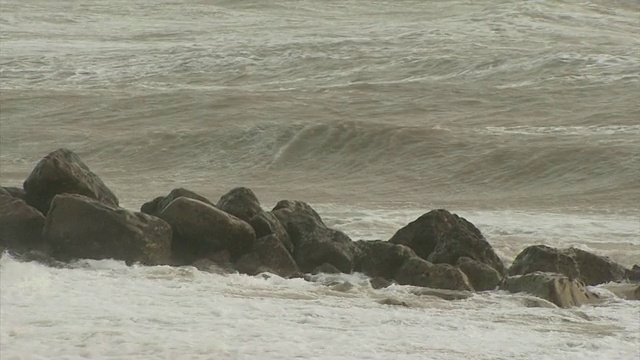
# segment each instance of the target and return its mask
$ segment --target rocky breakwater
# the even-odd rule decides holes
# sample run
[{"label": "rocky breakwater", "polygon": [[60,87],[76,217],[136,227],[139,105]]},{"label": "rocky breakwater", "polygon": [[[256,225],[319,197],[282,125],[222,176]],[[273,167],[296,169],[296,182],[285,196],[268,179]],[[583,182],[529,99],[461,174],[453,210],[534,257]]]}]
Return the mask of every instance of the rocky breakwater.
[{"label": "rocky breakwater", "polygon": [[464,218],[443,209],[429,211],[399,230],[387,241],[354,241],[346,234],[328,226],[310,204],[295,200],[282,200],[270,211],[264,210],[256,195],[248,188],[238,187],[221,196],[215,204],[205,197],[185,188],[177,188],[144,204],[138,212],[121,208],[116,196],[94,172],[74,153],[67,149],[59,149],[49,154],[37,164],[20,189],[14,187],[0,188],[0,245],[20,259],[37,259],[50,264],[84,258],[122,260],[129,264],[195,266],[201,269],[223,273],[236,271],[252,275],[267,272],[288,278],[323,272],[361,272],[371,277],[372,286],[379,288],[393,283],[468,293],[501,289],[511,292],[525,292],[548,300],[560,307],[578,306],[598,300],[585,286],[611,282],[625,282],[639,278],[637,269],[627,269],[606,258],[577,249],[557,250],[538,245],[524,249],[508,270],[478,228]]}]

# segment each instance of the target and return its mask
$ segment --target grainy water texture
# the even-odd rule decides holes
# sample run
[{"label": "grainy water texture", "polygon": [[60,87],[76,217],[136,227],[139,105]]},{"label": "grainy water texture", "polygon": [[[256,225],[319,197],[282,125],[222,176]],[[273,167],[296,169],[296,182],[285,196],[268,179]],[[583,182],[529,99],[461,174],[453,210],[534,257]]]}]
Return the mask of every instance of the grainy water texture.
[{"label": "grainy water texture", "polygon": [[[627,266],[640,262],[640,7],[637,0],[603,1],[528,1],[226,0],[0,0],[0,186],[19,186],[41,157],[62,146],[75,150],[131,210],[177,186],[192,189],[214,200],[235,186],[251,187],[268,210],[280,199],[307,200],[330,225],[357,239],[388,239],[396,230],[431,208],[448,208],[477,225],[507,265],[527,245],[575,246],[609,257]],[[301,280],[212,274],[191,268],[127,266],[117,261],[81,261],[64,270],[18,261],[5,254],[0,260],[1,293],[0,354],[1,360],[26,359],[636,359],[640,358],[640,305],[616,298],[604,288],[593,288],[606,299],[604,304],[571,309],[525,307],[527,296],[490,292],[451,302],[416,293],[416,288],[400,286],[375,291],[359,273],[338,277],[355,285],[350,289]],[[379,304],[384,297],[405,301],[408,307]]]}]

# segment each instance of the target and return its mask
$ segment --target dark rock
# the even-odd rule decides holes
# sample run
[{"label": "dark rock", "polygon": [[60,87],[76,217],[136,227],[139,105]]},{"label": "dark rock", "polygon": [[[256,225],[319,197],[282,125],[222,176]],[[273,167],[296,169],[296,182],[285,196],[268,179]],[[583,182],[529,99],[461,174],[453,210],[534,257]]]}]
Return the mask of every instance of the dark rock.
[{"label": "dark rock", "polygon": [[315,268],[311,273],[315,275],[322,273],[329,274],[337,274],[342,272],[334,266],[330,264],[326,263],[323,264]]},{"label": "dark rock", "polygon": [[465,290],[472,291],[473,289],[468,280],[466,275],[457,268],[448,264],[433,264],[419,257],[415,257],[408,260],[399,270],[396,276],[396,281],[401,285],[412,285],[439,289],[460,290]]},{"label": "dark rock", "polygon": [[3,187],[5,188],[0,188],[0,195],[2,195],[6,194],[12,197],[18,198],[22,200],[26,201],[26,193],[22,188],[14,187]]},{"label": "dark rock", "polygon": [[284,246],[280,240],[274,233],[257,239],[255,243],[254,250],[258,255],[261,262],[265,267],[271,269],[273,273],[285,278],[288,278],[293,276],[299,272],[297,265],[291,255]]},{"label": "dark rock", "polygon": [[235,272],[235,270],[228,266],[221,265],[220,263],[207,259],[200,259],[196,261],[191,265],[200,271],[207,272],[215,274],[222,275],[230,274]]},{"label": "dark rock", "polygon": [[293,254],[294,248],[289,236],[289,235],[284,227],[280,222],[277,217],[270,212],[262,211],[252,218],[249,223],[253,227],[256,234],[256,238],[258,238],[273,234],[277,237],[287,250],[289,253]]},{"label": "dark rock", "polygon": [[557,249],[542,245],[535,245],[526,248],[518,255],[509,269],[509,275],[520,275],[530,273],[537,271],[546,272],[551,272],[563,274],[571,279],[579,279],[587,285],[595,285],[612,281],[617,282],[628,278],[629,270],[618,264],[606,257],[596,255],[583,250],[574,248],[564,249]]},{"label": "dark rock", "polygon": [[180,197],[184,197],[201,201],[202,202],[213,206],[213,204],[206,198],[190,190],[182,188],[174,188],[168,195],[164,196],[157,197],[151,201],[143,204],[141,208],[141,212],[151,215],[158,216],[171,202]]},{"label": "dark rock", "polygon": [[104,184],[100,178],[89,169],[75,153],[67,149],[59,149],[47,155],[39,162],[25,181],[23,185],[26,195],[27,203],[46,215],[48,213],[51,202],[56,194],[79,194],[99,201],[107,205],[117,207],[119,203],[117,198],[109,188]]},{"label": "dark rock", "polygon": [[173,254],[178,260],[189,264],[198,259],[207,258],[222,250],[229,250],[233,261],[242,255],[252,250],[255,239],[255,234],[253,229],[248,223],[213,206],[197,200],[185,197],[178,197],[162,210],[159,216],[170,224],[173,229],[174,235],[172,245]]},{"label": "dark rock", "polygon": [[273,270],[263,265],[262,261],[259,256],[255,251],[242,255],[236,264],[236,269],[241,273],[247,274],[253,276],[265,272],[274,272]]},{"label": "dark rock", "polygon": [[343,232],[329,228],[323,223],[319,215],[306,203],[299,201],[293,201],[283,200],[278,203],[272,212],[278,219],[284,227],[289,235],[294,248],[294,258],[301,271],[308,272],[325,263],[331,264],[344,273],[350,273],[353,268],[356,248],[350,238]]},{"label": "dark rock", "polygon": [[393,243],[405,245],[409,247],[420,257],[433,263],[442,263],[454,265],[460,257],[467,257],[488,265],[495,269],[501,274],[505,273],[504,265],[491,246],[476,227],[465,219],[442,209],[430,211],[396,232],[396,233],[389,241]]},{"label": "dark rock", "polygon": [[437,297],[444,300],[451,301],[460,300],[464,300],[469,298],[473,296],[473,293],[469,291],[457,290],[438,289],[428,288],[419,288],[421,289],[416,289],[410,292],[419,296],[428,296]]},{"label": "dark rock", "polygon": [[73,259],[109,259],[124,260],[129,264],[135,262],[151,265],[169,263],[172,232],[169,224],[158,218],[141,213],[137,213],[107,205],[98,201],[81,195],[71,194],[62,194],[54,197],[47,217],[43,234],[46,242],[51,246],[52,254],[58,259],[65,261]]},{"label": "dark rock", "polygon": [[354,271],[362,272],[367,275],[373,277],[382,277],[388,279],[394,279],[398,270],[408,260],[417,256],[413,250],[406,246],[384,241],[377,241],[358,241],[354,243],[359,249],[354,266]]},{"label": "dark rock", "polygon": [[627,270],[625,275],[628,280],[636,282],[640,282],[640,266],[635,264],[632,268]]},{"label": "dark rock", "polygon": [[409,307],[408,303],[407,303],[404,301],[399,300],[391,298],[386,298],[379,301],[377,302],[383,305],[387,305],[400,306]]},{"label": "dark rock", "polygon": [[42,237],[42,231],[44,227],[45,217],[37,210],[29,205],[20,198],[0,195],[0,245],[9,249],[20,252],[31,250],[44,250],[44,243]]},{"label": "dark rock", "polygon": [[248,222],[254,217],[262,211],[260,204],[255,194],[250,189],[243,187],[238,187],[231,190],[220,198],[216,206],[220,209],[241,219]]},{"label": "dark rock", "polygon": [[385,288],[392,285],[394,283],[393,282],[384,278],[380,277],[375,277],[370,279],[369,280],[370,284],[373,289],[380,289]]},{"label": "dark rock", "polygon": [[471,284],[476,291],[495,290],[503,279],[502,275],[496,270],[490,266],[467,257],[460,257],[457,262],[456,266],[462,270],[467,276]]},{"label": "dark rock", "polygon": [[572,257],[575,261],[577,263],[581,281],[588,285],[595,285],[610,282],[619,282],[626,279],[627,269],[608,258],[603,256],[599,256],[589,252],[575,248],[570,248],[562,251],[563,253]]},{"label": "dark rock", "polygon": [[585,288],[583,283],[576,279],[571,279],[564,275],[556,273],[540,272],[534,272],[524,275],[512,276],[505,279],[499,288],[514,293],[525,292],[549,301],[560,307],[565,308],[584,305],[598,301],[597,295],[589,291]]}]

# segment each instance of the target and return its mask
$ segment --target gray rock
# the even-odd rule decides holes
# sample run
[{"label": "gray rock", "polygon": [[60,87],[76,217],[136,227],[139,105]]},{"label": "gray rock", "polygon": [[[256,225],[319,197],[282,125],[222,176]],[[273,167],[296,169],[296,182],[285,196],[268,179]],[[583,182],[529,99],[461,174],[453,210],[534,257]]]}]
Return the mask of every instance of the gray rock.
[{"label": "gray rock", "polygon": [[583,283],[576,279],[573,280],[562,274],[543,272],[534,272],[524,275],[512,276],[505,279],[499,288],[514,293],[524,292],[549,301],[563,308],[568,308],[597,302],[599,299],[596,294],[589,291],[585,288]]},{"label": "gray rock", "polygon": [[483,291],[496,289],[503,279],[503,276],[496,270],[490,266],[467,257],[460,257],[457,262],[456,266],[462,270],[467,276],[471,284],[476,291]]},{"label": "gray rock", "polygon": [[256,234],[256,238],[258,238],[273,234],[277,237],[289,253],[293,254],[294,250],[293,244],[290,239],[289,235],[284,227],[280,222],[277,217],[270,212],[262,211],[252,218],[249,222],[252,227],[253,227]]},{"label": "gray rock", "polygon": [[355,263],[354,271],[362,272],[367,275],[373,277],[382,277],[386,279],[394,279],[401,266],[409,259],[417,256],[413,250],[406,246],[384,241],[358,241],[354,243],[359,249]]},{"label": "gray rock", "polygon": [[321,273],[328,274],[337,274],[342,272],[333,265],[326,263],[317,267],[311,272],[313,276],[314,275],[321,274]]},{"label": "gray rock", "polygon": [[168,206],[171,202],[180,197],[184,197],[194,199],[213,206],[213,204],[206,198],[190,190],[183,188],[174,188],[168,195],[164,196],[157,197],[151,201],[143,204],[140,211],[147,214],[157,216]]},{"label": "gray rock", "polygon": [[5,194],[9,196],[18,198],[22,200],[26,201],[26,193],[23,188],[13,187],[2,187],[4,188],[0,188],[1,189],[0,194],[5,195]]},{"label": "gray rock", "polygon": [[45,219],[43,215],[37,210],[29,205],[24,201],[16,197],[7,196],[0,194],[0,245],[13,251],[22,252],[30,250],[44,250],[44,243],[42,237],[42,231],[44,227]]},{"label": "gray rock", "polygon": [[459,290],[473,291],[473,287],[471,286],[467,277],[460,269],[448,264],[433,264],[425,260],[418,257],[414,257],[406,261],[397,274],[395,280],[401,285],[411,285],[438,289]]},{"label": "gray rock", "polygon": [[249,189],[245,187],[238,187],[231,190],[220,198],[216,206],[220,209],[241,219],[248,222],[254,217],[262,211],[259,201],[255,194]]}]

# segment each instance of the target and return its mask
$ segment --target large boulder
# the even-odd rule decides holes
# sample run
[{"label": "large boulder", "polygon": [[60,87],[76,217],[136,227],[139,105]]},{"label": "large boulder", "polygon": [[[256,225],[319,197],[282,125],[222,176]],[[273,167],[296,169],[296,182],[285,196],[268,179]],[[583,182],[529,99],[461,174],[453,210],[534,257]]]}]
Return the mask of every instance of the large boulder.
[{"label": "large boulder", "polygon": [[474,291],[466,275],[458,268],[448,264],[434,264],[418,257],[413,257],[405,262],[402,267],[398,270],[395,280],[401,285],[410,285],[440,289]]},{"label": "large boulder", "polygon": [[170,258],[172,231],[169,224],[159,218],[111,206],[85,196],[74,194],[62,194],[54,197],[46,221],[43,234],[46,242],[51,246],[53,256],[64,261],[81,258],[94,259],[110,259],[123,260],[129,264],[136,262],[150,265],[167,264]]},{"label": "large boulder", "polygon": [[551,272],[563,274],[570,279],[578,279],[588,285],[594,285],[614,281],[614,282],[621,281],[627,278],[630,273],[629,270],[607,258],[590,253],[586,251],[574,248],[564,249],[557,249],[542,245],[534,245],[526,248],[517,256],[509,269],[509,275],[522,275],[538,271],[545,272]]},{"label": "large boulder", "polygon": [[297,276],[299,271],[297,265],[290,254],[276,235],[271,234],[266,236],[261,237],[256,240],[253,252],[242,256],[237,265],[238,271],[251,275],[255,275],[262,272],[271,272],[285,278]]},{"label": "large boulder", "polygon": [[350,273],[353,268],[356,249],[351,239],[343,232],[327,227],[317,213],[305,202],[284,200],[277,203],[272,212],[278,219],[287,231],[293,244],[294,250],[294,258],[301,271],[308,272],[325,263],[331,264],[344,273]]},{"label": "large boulder", "polygon": [[406,246],[392,243],[385,241],[361,241],[354,242],[358,249],[357,256],[354,266],[354,271],[361,272],[371,277],[381,277],[387,279],[394,279],[398,271],[407,260],[417,256],[413,250]]},{"label": "large boulder", "polygon": [[1,188],[0,189],[0,195],[5,195],[18,198],[26,201],[26,193],[23,188],[13,187],[3,187]]},{"label": "large boulder", "polygon": [[284,227],[273,213],[262,211],[254,216],[249,222],[256,234],[256,238],[260,238],[269,235],[273,234],[277,237],[287,250],[289,253],[293,254],[294,248],[288,233]]},{"label": "large boulder", "polygon": [[153,199],[153,200],[143,204],[140,211],[147,214],[157,216],[167,207],[171,202],[180,197],[184,197],[193,199],[198,200],[207,204],[214,205],[208,199],[190,190],[183,188],[174,188],[168,195],[164,196],[160,196]]},{"label": "large boulder", "polygon": [[424,214],[414,221],[397,231],[389,241],[393,243],[405,245],[413,249],[418,256],[433,263],[442,263],[455,265],[460,257],[467,257],[490,266],[503,275],[506,271],[501,260],[479,230],[472,224],[465,219],[444,209],[437,209]]},{"label": "large boulder", "polygon": [[46,215],[48,213],[51,202],[55,195],[67,193],[83,195],[111,206],[117,207],[119,203],[117,198],[114,194],[103,182],[100,178],[89,169],[75,153],[70,150],[62,148],[49,154],[39,162],[25,181],[23,185],[26,195],[27,203]]},{"label": "large boulder", "polygon": [[562,308],[567,308],[575,306],[580,306],[598,301],[598,296],[585,288],[583,283],[576,279],[571,279],[562,274],[545,272],[533,272],[525,275],[507,277],[500,286],[501,289],[514,293],[524,292],[547,300]]},{"label": "large boulder", "polygon": [[466,274],[471,284],[476,291],[494,290],[500,284],[504,277],[496,270],[490,266],[467,257],[460,257],[455,265]]},{"label": "large boulder", "polygon": [[37,210],[29,205],[20,198],[10,196],[8,192],[0,191],[0,246],[16,251],[21,252],[31,250],[43,250],[42,232],[44,227],[45,217]]},{"label": "large boulder", "polygon": [[233,259],[237,259],[242,255],[251,251],[255,240],[255,233],[252,227],[246,222],[211,205],[198,200],[185,197],[178,197],[162,210],[158,216],[168,222],[173,229],[174,235],[172,246],[172,250],[177,261],[189,264],[198,259],[208,258],[222,250],[228,250]]},{"label": "large boulder", "polygon": [[241,219],[248,222],[255,216],[262,212],[262,209],[258,199],[254,193],[249,189],[245,187],[238,187],[231,190],[220,198],[216,206],[220,209]]}]

